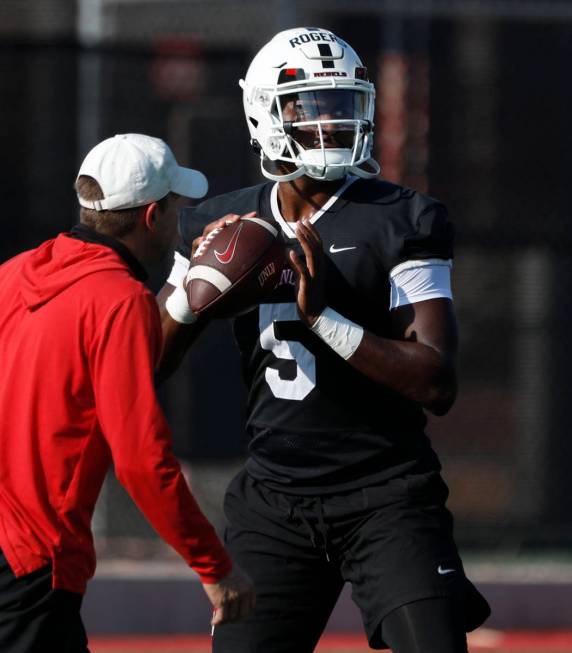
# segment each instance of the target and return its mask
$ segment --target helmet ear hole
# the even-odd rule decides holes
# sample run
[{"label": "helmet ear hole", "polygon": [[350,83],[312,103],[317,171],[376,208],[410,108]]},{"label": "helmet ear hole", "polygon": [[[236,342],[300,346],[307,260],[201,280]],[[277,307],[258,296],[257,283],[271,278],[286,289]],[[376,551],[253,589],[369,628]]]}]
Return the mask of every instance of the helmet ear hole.
[{"label": "helmet ear hole", "polygon": [[259,127],[258,126],[259,121],[252,117],[249,117],[249,120],[254,127],[255,128]]}]

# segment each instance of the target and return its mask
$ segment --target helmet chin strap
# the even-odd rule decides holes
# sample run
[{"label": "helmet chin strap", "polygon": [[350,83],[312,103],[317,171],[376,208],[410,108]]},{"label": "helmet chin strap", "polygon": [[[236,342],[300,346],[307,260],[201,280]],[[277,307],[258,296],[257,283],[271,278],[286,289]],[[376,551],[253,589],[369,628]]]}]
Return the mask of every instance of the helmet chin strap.
[{"label": "helmet chin strap", "polygon": [[[307,164],[300,167],[306,175],[316,180],[331,181],[342,179],[348,174],[353,174],[364,179],[369,179],[377,177],[382,169],[379,164],[375,159],[371,158],[357,166],[340,166],[332,167],[316,166]],[[369,171],[362,167],[366,165],[373,169]]]},{"label": "helmet chin strap", "polygon": [[369,165],[374,169],[370,172],[361,168],[357,166],[352,166],[349,168],[349,172],[361,178],[367,179],[374,178],[378,176],[381,170],[379,163],[373,158],[370,158],[362,164],[362,166]]},{"label": "helmet chin strap", "polygon": [[264,176],[269,179],[273,181],[282,182],[290,181],[298,178],[306,174],[305,167],[303,166],[298,168],[291,173],[281,174],[276,174],[272,173],[265,168],[264,163],[266,157],[261,150],[260,163],[261,171]]},{"label": "helmet chin strap", "polygon": [[347,174],[349,170],[349,167],[323,168],[325,167],[305,165],[307,166],[302,166],[306,175],[314,179],[322,181],[335,181],[344,178]]},{"label": "helmet chin strap", "polygon": [[[260,164],[262,174],[267,178],[273,181],[280,182],[284,182],[291,181],[305,175],[317,180],[324,181],[334,181],[342,178],[350,173],[365,179],[375,178],[379,175],[381,168],[378,162],[372,157],[359,166],[352,166],[331,168],[328,172],[327,166],[325,172],[319,175],[318,170],[324,170],[324,167],[317,166],[301,165],[291,173],[279,174],[272,173],[264,167],[265,155],[261,149]],[[370,165],[374,169],[371,171],[364,170],[361,166]]]}]

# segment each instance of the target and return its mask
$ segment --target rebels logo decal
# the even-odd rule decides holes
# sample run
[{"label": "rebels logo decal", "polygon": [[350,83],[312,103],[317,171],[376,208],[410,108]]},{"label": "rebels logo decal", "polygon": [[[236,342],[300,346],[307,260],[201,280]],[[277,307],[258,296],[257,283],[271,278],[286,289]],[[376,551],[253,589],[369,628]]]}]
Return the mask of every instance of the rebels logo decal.
[{"label": "rebels logo decal", "polygon": [[226,250],[223,252],[214,251],[215,256],[218,261],[222,264],[227,264],[233,259],[236,249],[237,241],[243,226],[243,224],[240,224],[237,230],[231,239],[227,246]]},{"label": "rebels logo decal", "polygon": [[347,73],[343,71],[332,71],[330,72],[317,72],[313,73],[314,78],[315,77],[347,77]]}]

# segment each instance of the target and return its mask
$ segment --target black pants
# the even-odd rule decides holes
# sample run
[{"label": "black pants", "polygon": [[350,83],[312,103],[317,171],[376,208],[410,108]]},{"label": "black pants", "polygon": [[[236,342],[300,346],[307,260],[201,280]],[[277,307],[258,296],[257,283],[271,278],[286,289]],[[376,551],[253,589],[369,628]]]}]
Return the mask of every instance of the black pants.
[{"label": "black pants", "polygon": [[71,592],[52,589],[51,564],[20,578],[16,578],[0,550],[0,652],[5,653],[89,653],[86,634],[80,615],[82,596]]},{"label": "black pants", "polygon": [[[269,488],[242,472],[233,480],[225,497],[225,511],[228,521],[226,544],[233,558],[254,580],[257,596],[255,612],[245,620],[215,628],[214,653],[309,653],[313,651],[346,581],[352,585],[352,597],[360,610],[370,647],[377,649],[392,647],[398,653],[462,653],[466,650],[465,633],[481,624],[489,614],[488,604],[465,575],[452,535],[452,517],[445,507],[447,488],[437,473],[414,475],[392,481],[384,485],[338,495],[315,497],[292,496]],[[428,648],[433,641],[438,648]],[[422,647],[412,648],[416,641]]]}]

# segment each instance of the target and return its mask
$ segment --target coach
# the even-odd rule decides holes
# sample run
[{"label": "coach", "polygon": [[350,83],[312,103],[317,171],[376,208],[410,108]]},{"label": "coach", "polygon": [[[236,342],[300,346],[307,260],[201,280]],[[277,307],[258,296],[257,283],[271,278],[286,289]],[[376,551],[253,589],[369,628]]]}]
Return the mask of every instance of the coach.
[{"label": "coach", "polygon": [[162,347],[160,319],[154,296],[144,287],[145,267],[157,262],[171,250],[176,235],[178,197],[203,197],[208,181],[200,172],[178,166],[170,149],[159,139],[137,134],[124,134],[103,141],[87,154],[75,183],[81,208],[79,226],[7,261],[0,268],[0,650],[4,653],[87,653],[87,640],[80,615],[81,598],[95,569],[95,555],[90,524],[96,500],[112,461],[118,478],[156,530],[198,574],[215,610],[215,624],[247,615],[255,598],[250,582],[230,560],[213,529],[193,499],[171,450],[171,434],[154,392],[153,375]]}]

